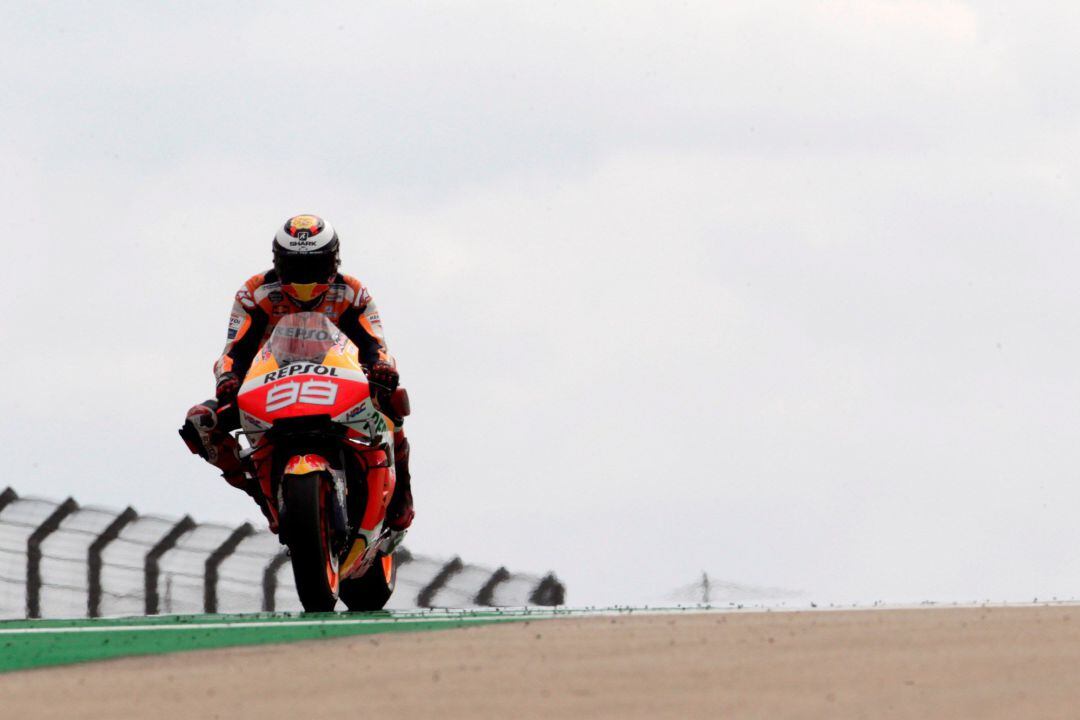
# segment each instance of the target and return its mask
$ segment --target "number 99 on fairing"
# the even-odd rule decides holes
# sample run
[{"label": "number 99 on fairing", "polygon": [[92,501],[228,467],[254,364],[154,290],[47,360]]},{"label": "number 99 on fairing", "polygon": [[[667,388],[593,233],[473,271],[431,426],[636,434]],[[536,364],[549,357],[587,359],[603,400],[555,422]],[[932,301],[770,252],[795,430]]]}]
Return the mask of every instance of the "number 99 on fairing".
[{"label": "number 99 on fairing", "polygon": [[338,391],[338,386],[335,382],[327,380],[308,380],[303,382],[292,381],[275,386],[268,391],[266,398],[266,413],[274,412],[299,402],[315,405],[333,406],[336,402]]}]

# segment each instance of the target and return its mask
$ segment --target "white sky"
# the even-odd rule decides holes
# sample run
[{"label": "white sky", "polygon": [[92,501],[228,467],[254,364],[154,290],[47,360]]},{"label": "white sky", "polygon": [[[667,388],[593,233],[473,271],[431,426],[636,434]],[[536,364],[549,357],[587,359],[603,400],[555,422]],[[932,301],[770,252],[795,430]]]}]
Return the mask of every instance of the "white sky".
[{"label": "white sky", "polygon": [[366,281],[378,302],[416,412],[410,420],[418,518],[408,542],[417,551],[561,575],[575,604],[655,600],[705,570],[724,580],[805,590],[818,601],[1074,598],[1080,587],[1080,303],[1077,296],[1080,159],[1079,9],[1072,3],[934,2],[455,2],[7,3],[1,12],[0,207],[7,218],[0,285],[9,295],[0,326],[2,484],[22,492],[229,522],[258,518],[256,508],[183,447],[175,432],[188,406],[211,393],[210,366],[222,346],[232,294],[247,277],[268,267],[273,229],[298,211],[323,214],[342,234],[344,270]]}]

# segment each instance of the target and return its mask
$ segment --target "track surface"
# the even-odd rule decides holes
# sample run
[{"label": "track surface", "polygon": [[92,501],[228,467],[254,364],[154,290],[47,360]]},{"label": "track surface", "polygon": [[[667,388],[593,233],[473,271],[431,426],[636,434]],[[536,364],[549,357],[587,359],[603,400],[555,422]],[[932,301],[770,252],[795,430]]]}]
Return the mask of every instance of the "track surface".
[{"label": "track surface", "polygon": [[1075,718],[1080,699],[1080,607],[1048,607],[633,615],[519,622],[426,633],[356,637],[281,646],[243,647],[12,673],[0,676],[3,716],[25,718],[288,718],[326,716],[477,718],[888,718]]}]

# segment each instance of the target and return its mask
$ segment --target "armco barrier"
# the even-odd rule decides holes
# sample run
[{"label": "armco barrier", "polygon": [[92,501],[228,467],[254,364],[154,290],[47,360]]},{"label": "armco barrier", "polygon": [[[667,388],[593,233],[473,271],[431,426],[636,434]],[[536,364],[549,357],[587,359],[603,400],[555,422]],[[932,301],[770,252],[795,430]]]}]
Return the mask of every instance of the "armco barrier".
[{"label": "armco barrier", "polygon": [[[80,506],[72,497],[62,502],[20,497],[11,487],[0,492],[0,618],[101,616],[170,613],[285,611],[301,610],[287,556],[275,535],[245,523],[235,527],[197,523],[190,517],[175,519],[139,515],[131,508],[120,511]],[[542,577],[511,572],[502,567],[493,570],[465,563],[458,556],[448,560],[415,555],[402,547],[396,555],[398,566],[397,587],[387,608],[555,605],[564,603],[565,588],[552,574]]]}]

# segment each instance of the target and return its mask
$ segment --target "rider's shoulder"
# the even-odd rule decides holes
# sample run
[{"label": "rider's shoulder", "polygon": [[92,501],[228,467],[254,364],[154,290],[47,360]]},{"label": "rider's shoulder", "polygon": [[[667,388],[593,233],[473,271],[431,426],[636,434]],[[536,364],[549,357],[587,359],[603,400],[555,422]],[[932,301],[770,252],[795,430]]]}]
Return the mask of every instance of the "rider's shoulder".
[{"label": "rider's shoulder", "polygon": [[267,270],[265,271],[256,273],[243,282],[245,283],[239,287],[242,290],[246,290],[250,293],[267,284],[268,281],[274,280],[274,274],[273,270]]},{"label": "rider's shoulder", "polygon": [[274,270],[268,270],[252,276],[244,282],[236,294],[236,299],[247,308],[263,302],[269,292],[281,288]]},{"label": "rider's shoulder", "polygon": [[364,287],[363,283],[355,277],[344,273],[339,273],[335,281],[346,285],[356,290],[360,289]]},{"label": "rider's shoulder", "polygon": [[353,276],[342,273],[338,273],[337,281],[348,288],[346,298],[349,303],[361,308],[367,305],[371,301],[371,297],[365,285],[358,279]]},{"label": "rider's shoulder", "polygon": [[255,274],[245,281],[241,288],[241,291],[246,290],[252,293],[264,286],[274,284],[278,282],[275,271],[271,269],[266,271]]}]

